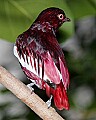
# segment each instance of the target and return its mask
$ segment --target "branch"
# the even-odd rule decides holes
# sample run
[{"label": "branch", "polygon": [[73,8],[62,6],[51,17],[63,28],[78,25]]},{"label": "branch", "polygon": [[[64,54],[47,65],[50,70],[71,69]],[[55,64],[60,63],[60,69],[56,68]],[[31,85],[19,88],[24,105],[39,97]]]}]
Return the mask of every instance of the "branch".
[{"label": "branch", "polygon": [[44,120],[65,120],[55,111],[56,110],[51,107],[50,106],[49,110],[45,102],[33,92],[31,95],[31,93],[27,86],[21,82],[21,81],[17,79],[4,68],[1,65],[0,68],[0,83],[6,87],[8,89],[15,95],[23,102],[29,107]]}]

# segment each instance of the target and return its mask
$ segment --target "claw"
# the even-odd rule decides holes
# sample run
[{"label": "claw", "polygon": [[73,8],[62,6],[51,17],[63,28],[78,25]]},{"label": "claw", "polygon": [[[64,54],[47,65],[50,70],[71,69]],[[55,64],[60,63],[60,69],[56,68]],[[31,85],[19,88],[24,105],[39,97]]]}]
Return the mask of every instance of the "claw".
[{"label": "claw", "polygon": [[34,88],[32,88],[34,85],[34,83],[31,83],[26,86],[31,90],[31,95],[34,90]]},{"label": "claw", "polygon": [[50,98],[46,103],[48,107],[49,109],[51,105],[51,103],[53,96],[51,94]]}]

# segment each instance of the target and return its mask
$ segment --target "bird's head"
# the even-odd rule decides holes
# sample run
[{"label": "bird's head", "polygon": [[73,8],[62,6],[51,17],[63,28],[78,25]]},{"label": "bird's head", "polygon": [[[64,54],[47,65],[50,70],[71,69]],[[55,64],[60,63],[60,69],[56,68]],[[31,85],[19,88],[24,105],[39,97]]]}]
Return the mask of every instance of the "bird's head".
[{"label": "bird's head", "polygon": [[42,24],[44,22],[49,22],[52,27],[53,27],[56,32],[57,30],[64,22],[69,21],[70,21],[70,19],[66,17],[66,16],[63,10],[59,9],[60,8],[50,7],[52,8],[48,8],[42,11],[37,18],[35,22],[36,23],[37,22]]}]

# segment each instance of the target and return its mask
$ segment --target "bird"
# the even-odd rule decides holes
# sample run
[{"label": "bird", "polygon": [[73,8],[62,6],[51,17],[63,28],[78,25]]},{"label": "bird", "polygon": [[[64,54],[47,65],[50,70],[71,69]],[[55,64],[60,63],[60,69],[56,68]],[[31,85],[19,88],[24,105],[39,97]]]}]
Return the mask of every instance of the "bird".
[{"label": "bird", "polygon": [[54,7],[49,7],[51,8],[47,8],[41,12],[33,23],[29,28],[29,29],[24,32],[18,36],[14,45],[14,54],[17,58],[18,59],[20,64],[23,71],[27,77],[31,82],[31,83],[27,85],[31,87],[34,85],[35,85],[40,89],[45,90],[47,95],[49,98],[50,99],[46,102],[48,106],[49,108],[51,105],[52,97],[54,101],[54,103],[57,109],[62,110],[64,109],[69,110],[69,102],[67,94],[67,90],[69,87],[70,82],[69,78],[69,74],[65,59],[64,54],[57,40],[56,34],[60,26],[65,22],[69,21],[71,20],[67,17],[66,17],[65,13],[62,9]]}]

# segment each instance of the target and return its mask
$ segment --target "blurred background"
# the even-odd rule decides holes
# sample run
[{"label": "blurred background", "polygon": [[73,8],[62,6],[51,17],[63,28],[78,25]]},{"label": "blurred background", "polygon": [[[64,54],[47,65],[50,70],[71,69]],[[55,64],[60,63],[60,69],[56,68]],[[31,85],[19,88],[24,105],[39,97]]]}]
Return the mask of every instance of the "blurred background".
[{"label": "blurred background", "polygon": [[[41,11],[49,7],[58,7],[64,10],[66,14],[66,16],[70,18],[72,22],[64,23],[62,26],[59,30],[57,34],[57,37],[60,44],[64,52],[67,64],[70,74],[70,86],[68,92],[69,99],[70,105],[70,110],[68,111],[65,110],[59,111],[56,109],[59,114],[64,118],[67,120],[96,120],[96,0],[51,0],[47,1],[43,0],[0,0],[0,64],[4,67],[15,76],[26,84],[30,82],[23,73],[16,58],[14,57],[13,52],[13,46],[18,35],[28,29]],[[42,120],[24,104],[9,91],[3,86],[0,83],[0,120]],[[39,90],[39,89],[35,87],[35,93],[39,95],[44,101],[47,101],[48,99],[45,93],[45,91]],[[54,107],[55,107],[53,103],[52,105]]]}]

